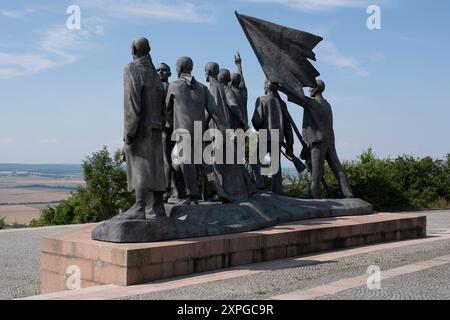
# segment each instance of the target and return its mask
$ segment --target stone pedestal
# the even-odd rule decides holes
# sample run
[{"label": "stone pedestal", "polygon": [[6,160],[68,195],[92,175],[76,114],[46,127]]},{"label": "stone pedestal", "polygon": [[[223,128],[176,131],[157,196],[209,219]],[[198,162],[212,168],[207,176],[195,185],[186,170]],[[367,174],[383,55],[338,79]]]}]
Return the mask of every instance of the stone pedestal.
[{"label": "stone pedestal", "polygon": [[68,271],[70,266],[76,266],[81,272],[81,288],[105,284],[114,284],[124,286],[139,284],[156,280],[271,260],[303,255],[310,253],[392,241],[426,237],[426,217],[418,217],[409,215],[381,213],[368,215],[347,217],[335,217],[291,222],[261,230],[235,234],[138,244],[118,244],[95,241],[91,239],[91,234],[96,225],[88,225],[44,238],[42,246],[41,269],[41,289],[43,293],[67,290]]}]

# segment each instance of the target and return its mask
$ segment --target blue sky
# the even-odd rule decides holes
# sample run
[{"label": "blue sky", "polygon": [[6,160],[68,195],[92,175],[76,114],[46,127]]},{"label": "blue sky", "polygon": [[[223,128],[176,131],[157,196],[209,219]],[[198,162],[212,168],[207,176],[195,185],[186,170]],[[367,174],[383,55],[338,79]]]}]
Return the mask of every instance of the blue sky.
[{"label": "blue sky", "polygon": [[[450,61],[450,25],[448,18],[450,2],[446,0],[421,1],[415,0],[281,0],[180,1],[176,0],[136,0],[12,1],[0,0],[0,145],[0,162],[33,163],[78,163],[86,156],[106,145],[113,149],[120,148],[123,126],[123,66],[131,61],[130,48],[131,39],[141,35],[150,38],[154,63],[165,61],[173,67],[178,56],[189,55],[194,59],[194,75],[204,83],[203,68],[208,61],[217,61],[221,66],[234,69],[234,52],[240,51],[250,96],[249,113],[253,112],[255,99],[263,93],[263,73],[234,15],[233,10],[320,35],[325,39],[316,49],[317,59],[316,66],[328,86],[326,95],[334,110],[338,151],[342,159],[352,159],[371,145],[379,156],[411,155],[441,157],[450,152]],[[82,30],[71,31],[66,28],[67,8],[71,3],[81,7]],[[381,7],[382,30],[369,30],[366,25],[368,4],[377,4]],[[302,109],[290,104],[292,115],[301,127]]]}]

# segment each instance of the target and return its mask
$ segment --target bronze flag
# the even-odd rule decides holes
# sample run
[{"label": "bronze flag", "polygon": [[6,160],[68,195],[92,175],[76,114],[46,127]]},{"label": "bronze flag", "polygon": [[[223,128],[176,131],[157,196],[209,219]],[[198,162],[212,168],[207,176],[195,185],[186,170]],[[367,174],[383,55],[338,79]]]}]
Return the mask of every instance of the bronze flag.
[{"label": "bronze flag", "polygon": [[323,38],[312,34],[283,26],[235,12],[238,19],[257,57],[268,80],[282,86],[294,94],[300,87],[316,87],[316,79],[320,74],[307,59],[316,60],[313,50]]}]

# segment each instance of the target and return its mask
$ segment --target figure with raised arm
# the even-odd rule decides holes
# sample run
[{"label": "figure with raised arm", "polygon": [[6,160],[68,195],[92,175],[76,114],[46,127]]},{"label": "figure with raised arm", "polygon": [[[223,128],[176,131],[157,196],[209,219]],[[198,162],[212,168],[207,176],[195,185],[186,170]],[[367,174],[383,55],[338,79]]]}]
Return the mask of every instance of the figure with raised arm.
[{"label": "figure with raised arm", "polygon": [[302,87],[298,87],[295,93],[291,92],[280,86],[277,88],[288,96],[289,101],[294,103],[304,108],[303,129],[303,138],[309,149],[308,155],[312,171],[311,194],[313,198],[320,198],[320,185],[324,172],[324,163],[327,162],[338,181],[344,197],[349,198],[353,198],[353,193],[349,184],[343,167],[338,157],[335,145],[335,136],[333,126],[333,115],[331,105],[323,96],[325,89],[325,83],[321,80],[316,80],[317,86],[310,89],[310,97],[305,96]]}]

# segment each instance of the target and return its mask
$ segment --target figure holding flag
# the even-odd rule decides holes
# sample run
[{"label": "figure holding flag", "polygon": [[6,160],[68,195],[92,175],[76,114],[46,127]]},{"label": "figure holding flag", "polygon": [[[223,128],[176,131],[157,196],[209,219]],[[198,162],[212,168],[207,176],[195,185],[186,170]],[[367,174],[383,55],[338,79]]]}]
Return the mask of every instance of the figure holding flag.
[{"label": "figure holding flag", "polygon": [[338,157],[335,145],[335,138],[333,126],[333,115],[331,106],[323,96],[325,88],[325,83],[321,80],[317,80],[317,86],[310,89],[310,94],[311,98],[304,95],[303,90],[298,91],[299,94],[295,95],[279,85],[277,89],[288,95],[288,100],[304,108],[303,129],[303,139],[307,145],[309,150],[307,162],[310,161],[312,178],[311,187],[311,193],[313,198],[320,198],[320,183],[324,173],[324,163],[327,162],[337,179],[344,197],[349,198],[353,198],[353,194],[349,184],[343,167]]},{"label": "figure holding flag", "polygon": [[[320,180],[327,187],[323,177],[324,163],[326,159],[339,182],[342,191],[345,197],[352,198],[353,194],[349,185],[343,168],[337,155],[333,127],[333,118],[331,107],[322,94],[325,89],[324,81],[315,81],[320,74],[314,67],[309,60],[316,60],[313,49],[324,39],[315,35],[252,17],[236,13],[237,18],[260,63],[268,81],[278,90],[285,93],[291,102],[298,104],[304,108],[303,138],[286,108],[283,109],[304,148],[302,154],[307,161],[312,177],[311,191],[313,198],[320,198]],[[303,87],[311,87],[311,98],[304,97]]]}]

